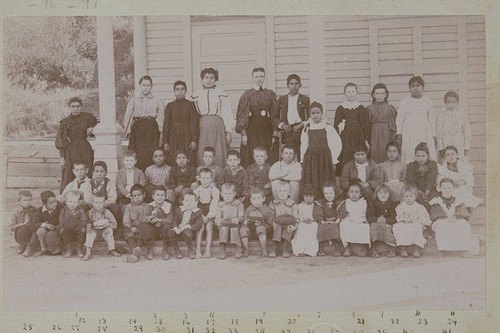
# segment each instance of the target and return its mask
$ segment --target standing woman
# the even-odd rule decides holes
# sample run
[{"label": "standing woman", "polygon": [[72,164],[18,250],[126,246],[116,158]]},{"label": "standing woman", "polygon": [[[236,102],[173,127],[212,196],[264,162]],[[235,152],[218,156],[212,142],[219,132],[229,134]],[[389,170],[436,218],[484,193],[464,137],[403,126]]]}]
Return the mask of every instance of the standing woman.
[{"label": "standing woman", "polygon": [[80,111],[83,105],[82,99],[78,97],[72,97],[67,104],[70,109],[71,114],[60,122],[55,142],[56,147],[60,152],[62,171],[62,177],[60,185],[60,194],[64,189],[75,177],[72,171],[74,162],[84,162],[87,168],[93,165],[94,154],[91,146],[86,137],[93,132],[93,128],[97,123],[97,119],[89,113]]},{"label": "standing woman", "polygon": [[240,152],[241,156],[241,165],[246,168],[253,163],[253,149],[258,146],[262,146],[266,148],[270,157],[269,163],[273,164],[277,161],[278,157],[271,153],[273,130],[271,122],[271,115],[275,115],[277,108],[277,103],[276,94],[271,90],[262,87],[265,77],[265,71],[263,67],[253,68],[252,75],[254,83],[254,87],[244,92],[239,101],[236,118],[236,132],[242,135],[241,140]]},{"label": "standing woman", "polygon": [[195,161],[194,157],[199,137],[199,115],[193,102],[186,99],[185,96],[187,89],[186,83],[182,81],[176,81],[174,84],[174,92],[176,100],[167,104],[165,111],[165,118],[163,132],[163,142],[164,148],[167,153],[167,165],[174,166],[176,160],[175,155],[177,151],[182,150],[189,153],[189,161]]},{"label": "standing woman", "polygon": [[154,148],[161,144],[160,139],[164,121],[164,105],[162,100],[153,96],[151,92],[153,82],[151,76],[145,75],[139,81],[141,89],[141,94],[132,98],[127,105],[124,122],[125,135],[129,137],[129,143],[128,148],[137,153],[137,162],[136,167],[143,171],[149,166],[153,164],[152,157]]},{"label": "standing woman", "polygon": [[215,162],[220,168],[224,167],[227,155],[227,146],[231,144],[231,132],[234,128],[235,123],[235,119],[230,106],[230,102],[228,94],[216,86],[219,79],[218,71],[213,68],[206,68],[201,71],[202,87],[192,95],[193,100],[200,115],[200,131],[198,149],[198,161],[197,165],[203,165],[203,152],[206,147],[212,147],[216,150]]}]

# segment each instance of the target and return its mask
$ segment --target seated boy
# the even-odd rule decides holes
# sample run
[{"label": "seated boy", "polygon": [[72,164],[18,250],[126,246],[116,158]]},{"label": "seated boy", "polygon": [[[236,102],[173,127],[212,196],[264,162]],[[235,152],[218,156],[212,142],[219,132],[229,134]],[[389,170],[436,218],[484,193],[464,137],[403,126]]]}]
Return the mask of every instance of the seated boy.
[{"label": "seated boy", "polygon": [[251,205],[245,210],[244,217],[244,221],[240,228],[240,234],[243,247],[243,257],[247,257],[249,253],[249,238],[251,233],[255,233],[259,239],[262,252],[261,253],[262,257],[268,257],[267,248],[267,233],[272,227],[274,219],[273,213],[268,206],[264,204],[265,198],[264,193],[262,189],[256,187],[251,189],[250,199]]},{"label": "seated boy", "polygon": [[71,190],[76,190],[81,192],[84,199],[90,200],[92,192],[87,191],[88,187],[82,185],[89,184],[90,180],[87,175],[88,173],[88,166],[83,162],[78,161],[73,163],[73,167],[72,171],[75,176],[75,179],[69,183],[64,189],[61,195],[59,195],[55,198],[61,203],[64,203],[64,197],[67,192]]},{"label": "seated boy", "polygon": [[107,177],[107,164],[103,161],[96,161],[92,167],[92,179],[88,182],[82,185],[81,187],[85,196],[86,193],[91,193],[91,196],[84,197],[85,205],[85,211],[91,210],[94,197],[97,193],[98,194],[105,198],[104,207],[112,213],[117,223],[121,224],[121,218],[122,220],[120,209],[116,203],[117,199],[116,184]]},{"label": "seated boy", "polygon": [[347,199],[347,193],[350,183],[355,180],[359,179],[362,187],[362,195],[367,201],[371,201],[374,196],[374,191],[378,185],[383,182],[383,177],[382,172],[378,165],[370,159],[367,158],[368,149],[363,145],[359,145],[354,148],[354,159],[345,164],[343,167],[340,179],[340,186],[344,193],[343,197]]},{"label": "seated boy", "polygon": [[203,149],[203,156],[202,165],[198,166],[196,169],[197,181],[193,183],[192,188],[193,190],[201,184],[199,178],[201,170],[207,168],[211,170],[212,174],[213,184],[219,184],[219,180],[222,169],[214,162],[216,153],[213,147],[208,146]]},{"label": "seated boy", "polygon": [[18,254],[22,254],[26,257],[32,255],[28,245],[32,240],[32,238],[36,238],[36,231],[40,225],[40,223],[36,223],[36,211],[32,204],[32,193],[23,189],[18,195],[18,202],[19,206],[12,218],[10,226],[10,230],[14,232],[15,241],[19,244],[17,251]]},{"label": "seated boy", "polygon": [[[153,157],[152,157],[154,164],[146,168],[145,172],[145,176],[146,184],[144,187],[146,194],[146,202],[150,202],[153,200],[152,197],[153,192],[156,186],[162,186],[166,188],[168,184],[171,167],[166,163],[165,152],[161,147],[156,147],[153,152]],[[173,202],[174,198],[173,191],[167,189],[167,201]]]},{"label": "seated boy", "polygon": [[154,240],[163,239],[163,260],[169,260],[168,245],[168,232],[173,226],[172,217],[173,213],[171,204],[165,200],[167,191],[164,186],[156,186],[152,194],[153,201],[148,204],[148,222],[139,224],[139,234],[147,248],[146,260],[153,260],[153,250],[152,245]]},{"label": "seated boy", "polygon": [[276,247],[282,243],[282,254],[284,258],[290,257],[291,242],[293,234],[297,227],[298,221],[298,209],[297,205],[290,197],[290,188],[288,183],[284,181],[279,181],[276,185],[276,199],[269,204],[269,207],[275,217],[275,221],[273,224],[273,245],[269,254],[269,257],[276,258]]},{"label": "seated boy", "polygon": [[177,235],[180,235],[185,242],[188,249],[188,254],[191,259],[195,259],[195,254],[193,246],[193,241],[194,233],[200,230],[203,224],[202,212],[197,206],[197,196],[191,191],[187,191],[183,193],[182,201],[182,205],[175,210],[174,221],[174,227],[168,231],[169,242],[175,248],[178,259],[182,258],[182,255],[179,250],[177,243]]},{"label": "seated boy", "polygon": [[203,255],[204,258],[211,258],[211,246],[213,238],[213,224],[220,198],[220,192],[214,183],[212,177],[212,171],[207,168],[202,168],[199,173],[199,179],[200,185],[193,191],[199,199],[198,202],[198,207],[201,210],[203,219],[203,225],[196,235],[196,258],[201,258],[201,246],[203,234],[203,231],[206,230],[206,245],[205,252]]},{"label": "seated boy", "polygon": [[235,150],[229,150],[226,161],[227,165],[222,171],[219,181],[219,187],[226,183],[231,183],[234,185],[236,193],[236,198],[242,202],[246,202],[249,198],[248,175],[247,171],[240,165],[241,161],[239,152]]},{"label": "seated boy", "polygon": [[176,198],[175,202],[181,205],[182,203],[180,202],[182,197],[185,192],[191,190],[192,185],[196,179],[196,171],[194,167],[190,165],[190,160],[189,158],[190,154],[182,150],[178,150],[175,154],[176,158],[174,166],[172,168],[169,179],[169,188],[173,190]]},{"label": "seated boy", "polygon": [[54,192],[48,190],[42,192],[41,195],[42,206],[36,210],[36,218],[38,223],[41,223],[40,227],[37,229],[36,234],[40,243],[41,250],[35,253],[35,256],[38,256],[50,254],[56,254],[60,252],[59,235],[58,229],[60,212],[63,207],[56,199]]},{"label": "seated boy", "polygon": [[272,200],[271,185],[269,177],[269,173],[271,166],[266,162],[268,158],[268,154],[266,148],[262,146],[257,146],[253,151],[253,157],[255,162],[247,167],[247,171],[249,178],[249,187],[251,188],[256,187],[260,188],[263,192],[265,196],[266,202],[270,202]]},{"label": "seated boy", "polygon": [[271,182],[273,197],[277,200],[277,185],[282,181],[289,183],[290,193],[290,197],[294,202],[298,202],[300,191],[300,184],[302,177],[302,167],[300,163],[295,160],[296,152],[294,147],[283,146],[281,156],[283,160],[274,163],[269,172],[269,178]]},{"label": "seated boy", "polygon": [[124,167],[119,170],[116,175],[116,186],[118,197],[117,202],[121,210],[123,210],[125,205],[131,203],[130,192],[133,185],[138,184],[142,186],[146,184],[144,173],[139,169],[135,167],[137,160],[137,156],[135,152],[131,150],[126,150],[123,154],[123,163]]},{"label": "seated boy", "polygon": [[71,243],[76,242],[78,243],[77,249],[78,257],[81,258],[84,256],[83,247],[85,240],[85,236],[87,220],[84,208],[80,206],[80,193],[74,189],[65,193],[65,206],[61,209],[59,217],[59,229],[61,241],[64,249],[63,257],[68,258],[72,256]]},{"label": "seated boy", "polygon": [[228,243],[233,244],[236,246],[235,258],[238,259],[242,257],[241,242],[239,231],[239,226],[244,216],[244,208],[243,203],[239,200],[235,199],[236,193],[235,185],[232,183],[224,183],[221,187],[221,193],[223,201],[218,203],[217,213],[215,218],[215,222],[219,229],[219,237],[220,253],[219,258],[224,260],[227,256],[226,251],[226,247]]},{"label": "seated boy", "polygon": [[109,210],[105,208],[105,200],[106,202],[105,194],[96,191],[92,198],[92,208],[87,212],[86,241],[85,240],[86,253],[82,260],[86,261],[90,259],[92,247],[97,236],[100,235],[106,242],[108,246],[108,253],[115,257],[122,256],[115,250],[115,246],[113,232],[117,227],[117,223],[113,215]]},{"label": "seated boy", "polygon": [[131,203],[125,206],[123,217],[123,238],[127,243],[133,255],[131,260],[135,262],[140,260],[142,256],[141,246],[144,244],[143,240],[139,235],[139,228],[141,224],[150,222],[149,217],[152,209],[144,202],[145,194],[142,186],[138,184],[134,184],[130,190]]}]

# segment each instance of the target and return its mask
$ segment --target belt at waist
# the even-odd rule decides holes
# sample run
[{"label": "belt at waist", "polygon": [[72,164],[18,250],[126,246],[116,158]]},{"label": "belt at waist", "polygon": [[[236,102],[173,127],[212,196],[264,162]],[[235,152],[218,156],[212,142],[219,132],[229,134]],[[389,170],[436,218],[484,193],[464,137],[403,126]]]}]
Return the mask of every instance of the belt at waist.
[{"label": "belt at waist", "polygon": [[156,118],[157,117],[150,116],[146,116],[144,117],[133,117],[133,119],[134,121],[139,120],[155,120]]}]

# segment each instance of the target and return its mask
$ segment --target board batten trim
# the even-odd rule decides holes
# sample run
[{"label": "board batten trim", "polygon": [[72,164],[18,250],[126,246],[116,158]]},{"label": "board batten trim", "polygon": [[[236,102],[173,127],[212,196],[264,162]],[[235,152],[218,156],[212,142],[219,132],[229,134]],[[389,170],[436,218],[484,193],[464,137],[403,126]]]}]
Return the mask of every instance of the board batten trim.
[{"label": "board batten trim", "polygon": [[275,49],[275,23],[274,16],[266,16],[265,19],[266,58],[266,72],[267,70],[266,79],[267,85],[270,90],[276,91],[276,69],[275,62],[276,64]]},{"label": "board batten trim", "polygon": [[326,110],[326,90],[325,67],[326,69],[325,60],[326,62],[325,53],[325,29],[324,16],[308,16],[308,40],[309,62],[310,90],[310,95],[311,101],[317,101],[323,105]]},{"label": "board batten trim", "polygon": [[421,24],[416,24],[414,25],[413,26],[413,52],[415,71],[413,74],[416,75],[423,76],[423,66],[422,38],[423,40],[422,33],[422,28]]},{"label": "board batten trim", "polygon": [[459,74],[459,91],[461,96],[460,100],[463,108],[468,114],[468,99],[469,95],[468,90],[468,70],[467,65],[468,61],[467,54],[467,16],[459,16],[458,23],[458,52]]},{"label": "board batten trim", "polygon": [[192,68],[192,45],[191,18],[190,16],[182,16],[182,28],[183,50],[183,66],[184,78],[188,87],[190,87],[191,91],[194,91],[193,83]]},{"label": "board batten trim", "polygon": [[370,84],[372,88],[379,80],[379,62],[378,31],[378,25],[373,21],[369,21],[369,39],[370,47],[369,45],[370,59]]},{"label": "board batten trim", "polygon": [[148,74],[147,42],[146,17],[144,16],[133,16],[133,38],[134,70],[134,79],[135,87],[136,91],[140,91],[140,87],[138,82],[140,77]]}]

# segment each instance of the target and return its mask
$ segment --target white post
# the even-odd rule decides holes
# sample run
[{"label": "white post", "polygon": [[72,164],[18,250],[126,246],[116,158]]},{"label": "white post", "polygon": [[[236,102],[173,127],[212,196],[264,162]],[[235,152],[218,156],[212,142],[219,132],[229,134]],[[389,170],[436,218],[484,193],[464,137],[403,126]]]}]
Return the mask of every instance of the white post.
[{"label": "white post", "polygon": [[108,169],[108,177],[114,180],[121,162],[122,148],[122,140],[123,128],[117,123],[116,118],[115,83],[113,40],[112,16],[97,16],[97,37],[98,71],[99,101],[100,123],[95,127],[94,132],[96,137],[95,144],[95,152],[94,161],[101,160],[107,163]]},{"label": "white post", "polygon": [[134,55],[134,71],[135,91],[140,91],[139,83],[138,82],[141,77],[147,74],[147,45],[146,24],[146,20],[145,16],[133,16],[133,29],[134,47],[133,51]]},{"label": "white post", "polygon": [[319,16],[308,16],[308,46],[309,52],[310,84],[310,96],[311,102],[316,101],[322,104],[324,109],[326,110],[326,96],[325,63],[325,53],[324,30],[324,16]]}]

